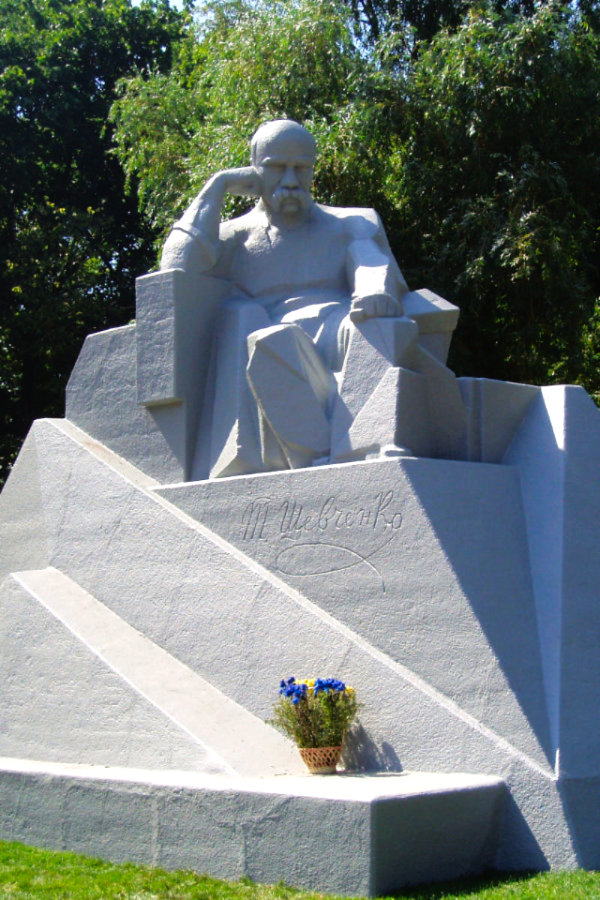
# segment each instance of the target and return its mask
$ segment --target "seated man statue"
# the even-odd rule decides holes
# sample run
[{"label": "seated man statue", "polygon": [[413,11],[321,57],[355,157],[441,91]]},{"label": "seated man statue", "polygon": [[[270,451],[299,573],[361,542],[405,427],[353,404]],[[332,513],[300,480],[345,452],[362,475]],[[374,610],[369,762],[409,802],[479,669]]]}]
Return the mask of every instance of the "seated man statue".
[{"label": "seated man statue", "polygon": [[[228,294],[216,324],[210,382],[211,426],[199,442],[211,477],[307,466],[330,458],[332,412],[338,394],[340,375],[352,325],[376,317],[403,317],[402,298],[408,289],[390,249],[380,219],[374,210],[332,208],[315,203],[310,195],[317,150],[312,134],[292,120],[276,120],[259,127],[251,142],[251,166],[222,171],[211,177],[172,230],[162,251],[161,270],[177,268],[214,276],[228,283]],[[259,198],[252,211],[221,223],[221,207],[227,194]],[[414,322],[403,320],[415,329]]]}]

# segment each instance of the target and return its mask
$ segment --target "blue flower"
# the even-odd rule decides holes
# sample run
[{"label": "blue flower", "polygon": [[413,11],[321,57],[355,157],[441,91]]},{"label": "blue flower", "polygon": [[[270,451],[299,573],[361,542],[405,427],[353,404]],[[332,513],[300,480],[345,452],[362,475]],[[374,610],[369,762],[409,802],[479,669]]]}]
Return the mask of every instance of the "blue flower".
[{"label": "blue flower", "polygon": [[290,700],[296,706],[311,690],[316,698],[322,693],[326,696],[332,695],[332,701],[334,695],[343,693],[346,689],[345,683],[336,678],[315,678],[313,687],[309,688],[305,682],[297,683],[295,677],[287,679],[281,679],[279,689],[279,694]]},{"label": "blue flower", "polygon": [[315,679],[314,692],[315,696],[319,696],[319,693],[323,693],[327,695],[331,692],[341,693],[345,691],[346,687],[342,681],[332,678],[328,678],[324,679]]},{"label": "blue flower", "polygon": [[290,696],[290,690],[295,683],[295,677],[290,677],[287,681],[283,679],[280,682],[279,694],[284,695],[288,697]]}]

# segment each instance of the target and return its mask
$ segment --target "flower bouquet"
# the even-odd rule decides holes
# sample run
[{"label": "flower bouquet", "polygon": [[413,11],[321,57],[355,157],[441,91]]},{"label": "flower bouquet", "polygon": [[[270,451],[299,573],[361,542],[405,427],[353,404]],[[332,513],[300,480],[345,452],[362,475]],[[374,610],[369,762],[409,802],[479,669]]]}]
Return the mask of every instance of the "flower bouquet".
[{"label": "flower bouquet", "polygon": [[293,677],[280,682],[279,695],[270,724],[295,742],[305,763],[311,772],[322,774],[335,772],[342,750],[343,742],[348,729],[357,714],[358,706],[354,689],[333,678],[297,679]]}]

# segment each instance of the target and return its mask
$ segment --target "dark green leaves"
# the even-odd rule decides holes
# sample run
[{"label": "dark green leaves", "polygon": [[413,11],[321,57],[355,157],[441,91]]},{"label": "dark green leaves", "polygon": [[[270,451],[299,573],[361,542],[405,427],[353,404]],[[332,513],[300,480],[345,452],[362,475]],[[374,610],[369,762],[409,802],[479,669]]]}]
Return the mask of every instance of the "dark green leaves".
[{"label": "dark green leaves", "polygon": [[145,3],[136,9],[126,0],[0,0],[0,156],[3,166],[0,188],[0,471],[35,416],[62,413],[65,383],[86,333],[128,320],[132,315],[134,277],[149,267],[151,234],[138,212],[135,197],[125,198],[123,173],[111,150],[111,133],[106,121],[117,78],[137,69],[165,70],[170,66],[172,44],[183,33],[184,17],[161,2]]}]

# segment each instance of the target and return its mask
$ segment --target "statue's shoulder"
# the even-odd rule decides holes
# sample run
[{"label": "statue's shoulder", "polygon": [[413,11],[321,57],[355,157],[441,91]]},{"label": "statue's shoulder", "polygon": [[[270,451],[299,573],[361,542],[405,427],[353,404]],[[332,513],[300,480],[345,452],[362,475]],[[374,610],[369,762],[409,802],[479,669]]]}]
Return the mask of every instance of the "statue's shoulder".
[{"label": "statue's shoulder", "polygon": [[253,209],[246,213],[233,218],[221,221],[219,235],[221,240],[235,239],[238,236],[245,236],[256,224],[256,219],[255,210]]},{"label": "statue's shoulder", "polygon": [[319,205],[319,209],[324,215],[333,219],[342,226],[351,238],[374,238],[382,229],[381,221],[376,211],[371,208],[333,207]]}]

